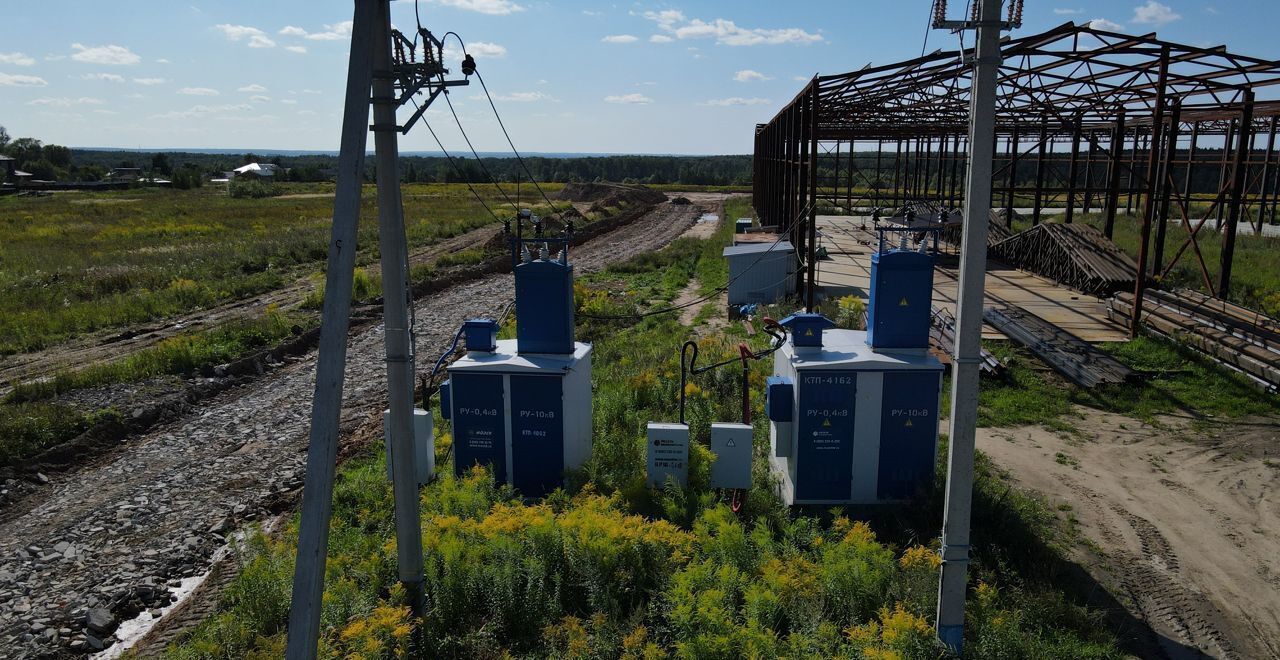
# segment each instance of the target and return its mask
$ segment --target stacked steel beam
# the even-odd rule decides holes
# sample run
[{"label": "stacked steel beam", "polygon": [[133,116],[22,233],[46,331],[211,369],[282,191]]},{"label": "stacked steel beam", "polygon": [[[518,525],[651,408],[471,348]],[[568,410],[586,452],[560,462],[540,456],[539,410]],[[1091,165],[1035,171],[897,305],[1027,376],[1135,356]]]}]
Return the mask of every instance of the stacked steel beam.
[{"label": "stacked steel beam", "polygon": [[1062,375],[1081,387],[1091,388],[1100,384],[1125,382],[1132,379],[1134,371],[1110,355],[1061,328],[1027,311],[1013,307],[987,307],[984,311],[984,320],[1026,348]]},{"label": "stacked steel beam", "polygon": [[[1148,290],[1143,301],[1142,323],[1149,331],[1178,341],[1214,359],[1223,365],[1243,373],[1267,389],[1280,389],[1280,322],[1256,311],[1185,289],[1171,291]],[[1132,316],[1133,295],[1127,292],[1116,295],[1109,303],[1108,313],[1112,319],[1127,324]]]},{"label": "stacked steel beam", "polygon": [[[948,310],[932,306],[930,336],[936,346],[949,356],[954,354],[956,329],[954,316]],[[1005,366],[991,353],[984,347],[981,351],[981,371],[986,374],[997,375],[1003,372]]]},{"label": "stacked steel beam", "polygon": [[1133,290],[1137,268],[1133,260],[1095,228],[1081,223],[1066,224],[1049,223],[1038,225],[991,245],[992,256],[1014,267],[1032,272],[1086,293],[1097,295],[1109,294],[1121,290]]}]

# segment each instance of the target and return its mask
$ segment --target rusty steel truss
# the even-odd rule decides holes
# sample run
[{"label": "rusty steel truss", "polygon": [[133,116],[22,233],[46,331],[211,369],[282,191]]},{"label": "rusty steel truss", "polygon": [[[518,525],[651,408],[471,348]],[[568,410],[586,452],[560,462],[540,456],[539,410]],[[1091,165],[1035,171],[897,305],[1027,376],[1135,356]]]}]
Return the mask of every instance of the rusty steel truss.
[{"label": "rusty steel truss", "polygon": [[[1100,212],[1104,234],[1112,237],[1118,208],[1140,217],[1139,269],[1149,276],[1136,278],[1134,329],[1147,279],[1160,280],[1187,254],[1195,257],[1206,289],[1218,296],[1229,291],[1238,222],[1244,220],[1261,234],[1264,223],[1276,223],[1280,191],[1280,155],[1276,143],[1280,101],[1257,98],[1280,82],[1280,61],[1237,55],[1222,46],[1203,48],[1159,40],[1154,33],[1134,36],[1068,23],[1042,33],[1004,41],[999,79],[993,206],[1010,210],[1029,207],[1032,224],[1040,223],[1048,206],[1061,208],[1062,220],[1069,223],[1081,213]],[[762,222],[790,235],[807,275],[797,283],[812,307],[817,212],[869,213],[871,208],[958,208],[963,194],[973,49],[960,49],[838,75],[817,76],[768,123],[756,126],[752,197]],[[1223,234],[1216,279],[1203,257],[1197,237],[1209,221]]]}]

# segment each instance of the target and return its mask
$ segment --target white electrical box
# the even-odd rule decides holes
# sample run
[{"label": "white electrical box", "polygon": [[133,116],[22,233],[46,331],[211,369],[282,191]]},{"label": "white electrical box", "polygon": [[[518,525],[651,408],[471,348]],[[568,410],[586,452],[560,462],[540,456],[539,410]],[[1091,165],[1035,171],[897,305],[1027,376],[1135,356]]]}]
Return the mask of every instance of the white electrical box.
[{"label": "white electrical box", "polygon": [[[435,458],[433,418],[431,411],[415,408],[413,412],[414,456],[417,478],[419,485],[427,484],[433,477]],[[386,474],[388,480],[392,480],[392,455],[390,437],[390,410],[384,410],[384,445],[386,456]]]},{"label": "white electrical box", "polygon": [[710,447],[715,456],[711,469],[711,484],[712,488],[733,489],[749,489],[753,483],[751,478],[753,430],[751,426],[739,423],[713,423],[711,427],[710,440]]},{"label": "white electrical box", "polygon": [[647,441],[648,453],[647,478],[649,487],[660,488],[666,484],[669,478],[682,486],[687,485],[688,462],[689,428],[686,424],[663,423],[652,423],[647,424]]}]

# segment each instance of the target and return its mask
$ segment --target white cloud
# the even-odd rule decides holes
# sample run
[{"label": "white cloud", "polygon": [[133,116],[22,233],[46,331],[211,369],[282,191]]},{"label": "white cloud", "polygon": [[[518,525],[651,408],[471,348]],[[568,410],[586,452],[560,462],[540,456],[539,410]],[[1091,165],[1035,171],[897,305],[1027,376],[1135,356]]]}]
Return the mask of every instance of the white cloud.
[{"label": "white cloud", "polygon": [[302,92],[304,94],[322,94],[322,92],[318,90],[307,88],[309,89],[303,89]]},{"label": "white cloud", "polygon": [[1088,22],[1089,26],[1095,29],[1107,31],[1120,31],[1124,29],[1123,25],[1113,22],[1103,18],[1095,18]]},{"label": "white cloud", "polygon": [[747,69],[738,71],[734,75],[734,80],[740,82],[764,81],[774,79],[770,76],[768,76],[756,71]]},{"label": "white cloud", "polygon": [[156,63],[163,64],[168,64],[171,62],[166,58],[161,58],[156,60]]},{"label": "white cloud", "polygon": [[42,78],[35,76],[16,74],[10,74],[0,73],[0,86],[23,87],[38,87],[48,85],[47,81]]},{"label": "white cloud", "polygon": [[277,32],[279,35],[288,36],[300,36],[304,37],[308,34],[305,29],[295,26],[286,26]]},{"label": "white cloud", "polygon": [[178,90],[178,93],[183,95],[202,96],[216,96],[220,93],[215,89],[203,87],[185,87]]},{"label": "white cloud", "polygon": [[709,21],[695,18],[687,20],[684,14],[677,10],[666,10],[658,12],[647,11],[642,14],[644,18],[654,21],[663,30],[678,39],[712,38],[717,44],[733,46],[770,45],[793,43],[812,43],[824,40],[821,35],[808,32],[799,28],[744,28],[727,19],[719,18]]},{"label": "white cloud", "polygon": [[583,9],[581,12],[584,15],[594,17],[598,17],[603,15],[603,12]]},{"label": "white cloud", "polygon": [[290,105],[295,105],[299,102],[295,99],[285,99],[280,101],[281,104]]},{"label": "white cloud", "polygon": [[653,102],[652,99],[639,93],[632,93],[623,95],[613,95],[604,97],[604,102],[619,104],[649,104]]},{"label": "white cloud", "polygon": [[647,11],[642,14],[644,18],[654,21],[664,30],[672,30],[675,23],[685,21],[685,16],[680,10],[665,10],[656,12],[652,11]]},{"label": "white cloud", "polygon": [[244,86],[237,89],[238,92],[259,93],[268,91],[267,88],[259,84],[251,84]]},{"label": "white cloud", "polygon": [[824,40],[822,36],[810,33],[798,28],[766,29],[759,28],[749,29],[739,27],[732,21],[724,19],[716,19],[710,22],[694,19],[687,24],[675,29],[675,36],[680,39],[693,38],[714,38],[718,44],[734,46],[759,45],[763,44],[772,45],[788,43],[810,43]]},{"label": "white cloud", "polygon": [[287,46],[283,48],[287,51],[300,54],[306,54],[307,50],[305,46]]},{"label": "white cloud", "polygon": [[350,38],[353,27],[353,21],[345,21],[329,25],[324,25],[324,32],[310,33],[305,35],[305,39],[320,41],[335,41],[346,40]]},{"label": "white cloud", "polygon": [[127,48],[116,45],[110,45],[94,47],[87,47],[79,43],[74,43],[70,46],[75,52],[70,56],[73,60],[86,63],[105,65],[131,65],[139,63],[141,58]]},{"label": "white cloud", "polygon": [[20,66],[30,66],[35,63],[35,59],[20,52],[12,52],[10,53],[0,53],[0,64],[6,64]]},{"label": "white cloud", "polygon": [[96,114],[105,115],[116,115],[120,113],[110,110],[102,109],[96,109],[92,111]]},{"label": "white cloud", "polygon": [[133,82],[140,85],[151,86],[159,85],[168,82],[167,79],[161,78],[134,78]]},{"label": "white cloud", "polygon": [[271,98],[266,96],[260,95],[255,95],[248,98],[252,102],[263,103],[270,102]]},{"label": "white cloud", "polygon": [[437,5],[451,7],[458,9],[492,15],[506,15],[524,10],[524,7],[510,0],[433,0]]},{"label": "white cloud", "polygon": [[1083,13],[1083,9],[1059,8],[1054,8],[1053,13],[1057,15],[1072,15],[1079,14]]},{"label": "white cloud", "polygon": [[[478,41],[469,43],[467,49],[470,54],[478,58],[490,58],[495,59],[504,57],[507,53],[507,49],[503,46],[489,42]],[[447,62],[453,62],[460,61],[464,54],[454,45],[446,44],[444,56]]]},{"label": "white cloud", "polygon": [[769,99],[757,98],[730,97],[730,98],[708,100],[700,103],[697,105],[706,106],[724,107],[731,106],[750,106],[767,104],[771,102]]},{"label": "white cloud", "polygon": [[1145,4],[1135,7],[1132,20],[1134,23],[1145,24],[1163,25],[1181,19],[1180,15],[1176,13],[1168,6],[1152,0],[1148,0]]},{"label": "white cloud", "polygon": [[1213,15],[1218,15],[1220,12],[1216,7],[1212,6],[1206,6],[1203,11]]},{"label": "white cloud", "polygon": [[[506,95],[497,95],[493,97],[495,101],[512,102],[556,101],[553,97],[545,93],[538,91],[531,91],[529,92],[516,92]],[[471,97],[475,100],[484,100],[485,97],[481,95]]]},{"label": "white cloud", "polygon": [[649,41],[653,43],[668,43],[674,40],[673,38],[666,35],[654,34],[649,37]]},{"label": "white cloud", "polygon": [[206,117],[217,113],[234,112],[242,112],[252,110],[252,106],[245,104],[228,104],[215,106],[205,105],[198,105],[183,111],[174,111],[150,116],[154,119],[189,119]]},{"label": "white cloud", "polygon": [[267,36],[265,32],[258,28],[249,26],[226,24],[219,24],[214,27],[222,32],[229,40],[237,42],[247,39],[247,45],[251,48],[272,48],[277,44]]},{"label": "white cloud", "polygon": [[792,76],[792,80],[802,82],[806,82],[811,80],[811,76],[796,75]]},{"label": "white cloud", "polygon": [[126,82],[123,76],[117,74],[105,73],[91,73],[89,74],[84,74],[80,77],[85,80],[96,80],[119,83]]},{"label": "white cloud", "polygon": [[637,36],[626,34],[620,34],[618,35],[611,35],[603,37],[600,41],[607,43],[632,43],[638,41]]},{"label": "white cloud", "polygon": [[77,99],[65,98],[42,98],[29,101],[28,105],[64,108],[71,107],[77,105],[101,105],[105,102],[100,99],[89,97],[82,97]]}]

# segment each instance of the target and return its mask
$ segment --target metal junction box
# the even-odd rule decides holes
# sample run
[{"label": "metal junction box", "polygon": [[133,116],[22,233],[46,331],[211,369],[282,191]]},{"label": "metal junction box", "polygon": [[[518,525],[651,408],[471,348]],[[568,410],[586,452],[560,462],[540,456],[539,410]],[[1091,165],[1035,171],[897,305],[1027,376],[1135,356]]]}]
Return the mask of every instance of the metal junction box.
[{"label": "metal junction box", "polygon": [[711,484],[712,488],[733,489],[749,489],[753,483],[751,478],[753,429],[750,425],[738,423],[712,423],[710,435],[710,448],[716,457],[711,467]]},{"label": "metal junction box", "polygon": [[[435,458],[434,431],[432,411],[415,408],[413,412],[414,458],[418,485],[428,484],[434,476]],[[386,457],[386,474],[388,480],[392,480],[392,466],[395,459],[393,455],[390,440],[390,410],[384,410],[384,446]]]},{"label": "metal junction box", "polygon": [[927,349],[929,336],[934,260],[932,255],[910,250],[891,250],[872,253],[867,323],[867,344],[876,350],[895,349]]},{"label": "metal junction box", "polygon": [[457,475],[477,464],[490,466],[498,482],[511,484],[527,497],[543,496],[562,485],[564,470],[582,465],[590,457],[592,425],[591,376],[591,345],[576,342],[572,354],[517,354],[517,340],[498,340],[494,352],[472,352],[449,366],[448,416],[453,425],[454,468]]},{"label": "metal junction box", "polygon": [[689,427],[684,424],[650,422],[647,426],[647,482],[650,487],[662,488],[670,478],[682,486],[687,485],[689,435]]},{"label": "metal junction box", "polygon": [[[828,329],[821,332],[821,346],[797,346],[789,339],[775,355],[775,376],[793,380],[795,387],[793,422],[771,421],[770,469],[779,479],[780,496],[789,504],[868,503],[909,499],[933,485],[942,374],[942,364],[933,356],[920,352],[876,352],[869,349],[866,332]],[[771,420],[775,415],[772,400],[769,405]]]}]

